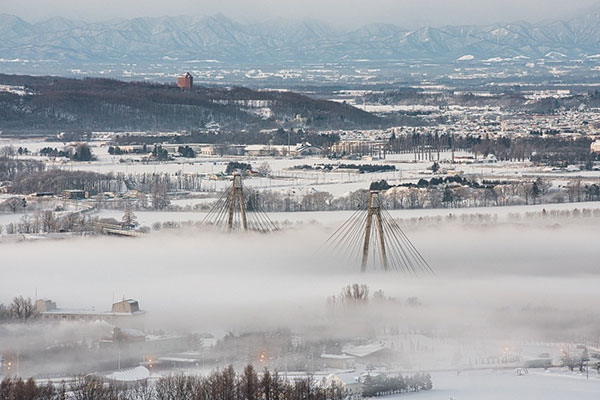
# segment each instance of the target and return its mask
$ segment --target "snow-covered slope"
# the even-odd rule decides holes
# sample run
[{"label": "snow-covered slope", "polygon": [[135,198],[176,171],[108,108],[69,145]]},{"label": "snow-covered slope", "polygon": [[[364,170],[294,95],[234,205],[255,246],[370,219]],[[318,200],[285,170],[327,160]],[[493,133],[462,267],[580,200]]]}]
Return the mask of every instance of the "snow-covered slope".
[{"label": "snow-covered slope", "polygon": [[132,62],[168,58],[181,60],[206,59],[235,62],[276,61],[328,61],[341,59],[399,59],[420,60],[429,59],[453,61],[465,55],[472,55],[476,59],[521,57],[540,58],[548,54],[563,54],[568,57],[580,57],[600,53],[600,13],[596,12],[566,21],[554,21],[536,24],[524,23],[498,24],[487,26],[448,26],[439,28],[425,27],[414,30],[406,30],[393,25],[369,25],[341,31],[314,20],[295,22],[275,20],[259,24],[240,24],[222,15],[203,17],[181,16],[177,17],[137,18],[100,23],[88,23],[60,18],[54,18],[38,23],[30,23],[12,15],[0,14],[0,53],[6,59],[93,61],[124,60]]}]

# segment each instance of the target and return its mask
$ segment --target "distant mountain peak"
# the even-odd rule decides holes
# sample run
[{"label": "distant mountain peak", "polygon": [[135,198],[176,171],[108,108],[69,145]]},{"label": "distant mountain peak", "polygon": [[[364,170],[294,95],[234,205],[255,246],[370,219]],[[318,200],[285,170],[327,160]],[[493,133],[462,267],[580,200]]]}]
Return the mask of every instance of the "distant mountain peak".
[{"label": "distant mountain peak", "polygon": [[551,21],[535,24],[520,22],[482,26],[472,25],[436,27],[427,26],[410,30],[389,24],[372,24],[343,30],[314,19],[292,21],[279,19],[257,24],[238,23],[224,15],[149,17],[115,20],[102,23],[90,23],[57,17],[33,24],[8,14],[0,14],[0,55],[8,59],[49,60],[78,62],[84,59],[88,62],[114,62],[126,59],[130,62],[138,62],[175,59],[182,61],[196,59],[200,53],[203,59],[214,59],[235,63],[296,61],[300,62],[331,61],[342,59],[371,59],[434,60],[452,62],[469,54],[476,60],[522,56],[532,58],[561,54],[570,59],[600,53],[600,14],[597,10],[590,14],[565,21]]}]

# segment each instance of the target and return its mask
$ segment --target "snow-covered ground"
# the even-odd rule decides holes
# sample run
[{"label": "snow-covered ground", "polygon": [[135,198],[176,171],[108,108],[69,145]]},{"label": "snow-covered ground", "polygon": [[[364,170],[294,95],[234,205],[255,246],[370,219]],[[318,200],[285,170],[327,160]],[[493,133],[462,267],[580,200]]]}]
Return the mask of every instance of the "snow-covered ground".
[{"label": "snow-covered ground", "polygon": [[513,370],[500,370],[496,371],[464,371],[459,374],[455,372],[432,373],[433,390],[401,395],[389,396],[382,398],[388,400],[414,399],[425,400],[568,400],[572,399],[583,400],[597,400],[600,395],[600,380],[596,371],[590,371],[590,379],[586,379],[585,374],[564,374],[534,370],[530,370],[528,374],[520,376]]},{"label": "snow-covered ground", "polygon": [[[519,214],[524,217],[525,213],[533,212],[570,210],[579,209],[600,209],[600,202],[584,202],[580,203],[569,203],[519,206],[466,208],[452,209],[424,209],[402,210],[390,210],[389,212],[394,218],[407,219],[426,217],[445,217],[451,214],[458,217],[462,215],[477,214],[496,215],[496,222],[506,222],[512,219],[512,215]],[[352,215],[354,211],[317,211],[315,212],[277,212],[268,214],[270,219],[277,222],[305,223],[316,222],[331,227],[341,223]],[[157,222],[201,222],[207,213],[203,211],[197,212],[183,211],[179,212],[161,211],[135,211],[138,221],[142,225],[150,226]],[[103,210],[92,214],[105,218],[113,218],[120,220],[123,215],[123,211],[117,210]],[[6,221],[17,219],[21,217],[17,214],[4,214]],[[205,199],[190,199],[189,203],[194,204],[206,201]]]},{"label": "snow-covered ground", "polygon": [[[229,181],[209,180],[211,175],[224,172],[229,161],[239,161],[251,163],[255,169],[264,163],[269,164],[273,178],[251,178],[244,180],[247,186],[262,188],[284,188],[292,186],[307,185],[312,186],[321,191],[327,191],[336,196],[340,196],[350,191],[367,187],[373,181],[385,179],[393,183],[417,182],[421,178],[429,179],[433,176],[430,171],[433,160],[416,160],[414,153],[396,154],[389,154],[383,160],[343,160],[339,161],[316,157],[293,159],[281,157],[271,157],[199,156],[193,159],[178,158],[169,162],[142,163],[140,155],[130,155],[113,156],[108,153],[108,145],[105,141],[90,142],[91,149],[99,161],[89,162],[66,162],[62,160],[52,161],[45,157],[36,157],[47,163],[48,167],[104,173],[142,173],[197,174],[205,175],[206,181],[201,188],[208,191],[220,190],[228,185]],[[533,165],[529,162],[518,162],[474,163],[465,158],[473,155],[459,150],[454,155],[464,163],[450,164],[451,152],[447,151],[440,153],[441,169],[449,172],[490,179],[532,178],[542,176],[558,183],[567,178],[581,178],[595,182],[600,181],[600,171],[554,170]],[[298,170],[291,167],[303,165],[332,164],[336,163],[357,164],[379,164],[394,165],[397,170],[392,172],[360,174],[353,172],[325,172],[317,170]],[[62,148],[66,145],[61,141],[46,142],[38,139],[16,140],[0,139],[0,146],[27,147],[30,151],[37,152],[43,147]],[[437,161],[437,154],[433,153],[433,158]]]}]

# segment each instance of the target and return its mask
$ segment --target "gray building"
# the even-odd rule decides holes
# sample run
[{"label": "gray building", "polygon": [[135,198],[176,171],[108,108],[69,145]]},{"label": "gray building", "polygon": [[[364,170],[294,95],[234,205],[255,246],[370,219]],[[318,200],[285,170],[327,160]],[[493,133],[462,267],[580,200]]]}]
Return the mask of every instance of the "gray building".
[{"label": "gray building", "polygon": [[144,325],[144,317],[147,312],[140,310],[138,301],[131,299],[125,299],[112,305],[111,311],[99,311],[92,309],[70,309],[58,308],[54,301],[47,299],[41,299],[36,301],[36,309],[39,313],[42,320],[50,322],[71,321],[103,321],[120,328],[128,328],[143,329]]}]

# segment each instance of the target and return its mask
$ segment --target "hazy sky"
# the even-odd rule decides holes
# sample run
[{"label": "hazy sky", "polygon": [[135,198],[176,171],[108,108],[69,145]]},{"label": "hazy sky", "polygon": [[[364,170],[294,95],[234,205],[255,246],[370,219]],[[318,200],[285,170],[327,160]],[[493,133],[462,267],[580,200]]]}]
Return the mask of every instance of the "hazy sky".
[{"label": "hazy sky", "polygon": [[547,19],[565,19],[600,4],[600,0],[398,0],[192,0],[5,0],[0,0],[0,13],[14,14],[31,21],[38,21],[54,16],[59,16],[88,20],[101,20],[124,17],[178,15],[186,14],[195,15],[211,15],[217,13],[222,13],[241,22],[250,22],[282,17],[294,19],[313,18],[342,25],[362,24],[379,22],[392,23],[404,26],[507,22],[519,20],[536,21]]}]

